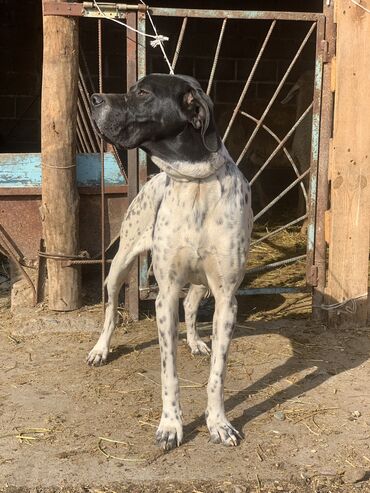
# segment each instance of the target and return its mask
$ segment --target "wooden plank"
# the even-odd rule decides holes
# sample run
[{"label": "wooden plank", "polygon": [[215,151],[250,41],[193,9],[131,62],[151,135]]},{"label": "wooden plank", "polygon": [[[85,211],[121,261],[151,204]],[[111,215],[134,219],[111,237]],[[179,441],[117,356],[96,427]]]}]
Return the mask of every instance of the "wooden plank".
[{"label": "wooden plank", "polygon": [[[41,153],[22,153],[20,154],[0,154],[0,193],[2,188],[15,188],[40,187],[42,174],[41,157]],[[100,153],[92,154],[77,154],[76,159],[77,168],[76,173],[77,184],[82,187],[93,186],[100,186],[100,176],[101,172]],[[123,185],[127,182],[120,171],[117,161],[112,153],[105,153],[105,173],[104,177],[106,186],[118,186]]]},{"label": "wooden plank", "polygon": [[365,325],[367,318],[368,276],[369,237],[370,224],[369,199],[370,141],[369,135],[370,121],[370,92],[368,86],[368,79],[370,71],[370,15],[349,0],[338,0],[336,4],[337,33],[336,82],[333,146],[333,161],[331,165],[331,214],[328,283],[326,291],[326,303],[331,304],[354,300],[351,304],[354,310],[346,311],[345,307],[329,311],[329,325],[334,326],[348,325],[352,326]]},{"label": "wooden plank", "polygon": [[[78,21],[74,18],[51,16],[43,16],[43,67],[41,113],[42,186],[42,204],[40,208],[46,249],[47,252],[65,255],[79,255],[79,198],[76,180],[76,161],[75,156],[76,138],[78,72]],[[47,263],[48,277],[48,305],[50,309],[58,311],[68,311],[81,307],[81,274],[79,265],[63,268],[60,261],[48,259]]]}]

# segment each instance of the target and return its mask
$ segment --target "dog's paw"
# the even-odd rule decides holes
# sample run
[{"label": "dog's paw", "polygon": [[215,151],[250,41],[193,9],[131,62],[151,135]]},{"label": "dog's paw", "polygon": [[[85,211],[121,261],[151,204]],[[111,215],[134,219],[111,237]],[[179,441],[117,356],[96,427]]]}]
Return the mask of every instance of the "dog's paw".
[{"label": "dog's paw", "polygon": [[191,341],[187,341],[189,347],[192,355],[210,355],[211,351],[207,344],[200,339],[196,339],[198,340]]},{"label": "dog's paw", "polygon": [[218,418],[214,420],[208,417],[207,422],[207,426],[209,430],[210,434],[210,442],[218,444],[220,443],[226,446],[237,446],[243,437],[229,422],[226,418]]},{"label": "dog's paw", "polygon": [[100,366],[105,364],[106,363],[109,351],[109,348],[105,347],[104,348],[96,345],[90,352],[87,357],[86,361],[87,361],[88,365],[93,366]]},{"label": "dog's paw", "polygon": [[169,417],[162,415],[160,423],[156,433],[156,441],[159,447],[165,450],[169,450],[173,449],[181,444],[183,436],[183,432],[181,419],[178,417]]}]

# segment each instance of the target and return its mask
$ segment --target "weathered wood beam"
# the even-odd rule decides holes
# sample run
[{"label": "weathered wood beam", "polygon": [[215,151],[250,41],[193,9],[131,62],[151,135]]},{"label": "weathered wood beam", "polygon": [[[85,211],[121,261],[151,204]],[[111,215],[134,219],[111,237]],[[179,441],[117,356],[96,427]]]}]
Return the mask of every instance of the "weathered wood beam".
[{"label": "weathered wood beam", "polygon": [[370,207],[369,195],[370,161],[370,97],[369,84],[370,62],[370,14],[349,0],[337,0],[336,5],[337,39],[337,51],[335,67],[335,103],[332,162],[330,166],[331,188],[331,216],[329,236],[329,259],[328,282],[326,292],[326,303],[331,305],[351,300],[344,306],[329,310],[329,326],[360,326],[366,324],[367,318],[369,254]]},{"label": "weathered wood beam", "polygon": [[[78,20],[72,17],[54,16],[43,16],[43,64],[41,118],[42,189],[42,200],[41,213],[46,250],[50,254],[56,254],[69,256],[78,255],[79,251],[79,198],[76,181],[76,128],[78,73]],[[81,275],[79,266],[63,267],[60,261],[49,258],[47,262],[48,276],[48,305],[51,310],[67,311],[79,308],[81,304]]]}]

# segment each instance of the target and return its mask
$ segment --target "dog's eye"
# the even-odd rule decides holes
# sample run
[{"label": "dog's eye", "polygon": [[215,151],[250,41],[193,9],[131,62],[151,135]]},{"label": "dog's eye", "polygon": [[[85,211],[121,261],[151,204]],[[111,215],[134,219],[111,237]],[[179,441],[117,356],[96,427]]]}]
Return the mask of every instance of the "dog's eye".
[{"label": "dog's eye", "polygon": [[137,95],[140,96],[145,96],[149,94],[150,94],[149,91],[144,90],[146,89],[140,89],[137,91]]}]

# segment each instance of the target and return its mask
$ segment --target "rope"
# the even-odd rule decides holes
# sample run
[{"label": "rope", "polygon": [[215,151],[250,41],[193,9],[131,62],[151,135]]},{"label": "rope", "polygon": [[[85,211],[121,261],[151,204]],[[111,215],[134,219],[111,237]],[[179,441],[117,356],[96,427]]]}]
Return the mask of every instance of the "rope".
[{"label": "rope", "polygon": [[344,302],[339,302],[331,304],[323,304],[316,306],[313,307],[316,308],[320,308],[326,311],[332,311],[336,310],[338,314],[341,313],[347,313],[352,314],[356,313],[357,309],[357,305],[356,300],[369,296],[368,295],[367,291],[366,293],[358,296],[357,297],[348,299],[343,301]]},{"label": "rope", "polygon": [[71,165],[67,166],[59,166],[49,165],[44,163],[43,162],[42,167],[45,167],[59,169],[68,169],[75,168],[76,166],[76,164]]},{"label": "rope", "polygon": [[115,22],[125,27],[130,30],[147,37],[152,38],[152,42],[151,40],[150,43],[153,48],[160,46],[162,53],[167,64],[171,75],[174,74],[173,70],[165,51],[163,44],[164,41],[168,41],[170,39],[166,36],[162,35],[158,33],[149,11],[148,7],[143,0],[140,0],[143,5],[147,8],[147,14],[155,34],[151,35],[142,31],[136,29],[117,19],[111,18],[104,13],[99,6],[96,0],[93,0],[94,5],[102,16],[108,20]]},{"label": "rope", "polygon": [[38,251],[38,256],[48,259],[57,260],[76,260],[89,259],[90,257],[88,252],[84,251],[77,255],[62,254],[56,253],[51,253],[42,251]]},{"label": "rope", "polygon": [[169,73],[174,76],[174,72],[171,64],[168,58],[163,45],[163,41],[168,41],[169,39],[168,37],[160,35],[158,35],[154,22],[150,13],[148,7],[143,0],[139,0],[147,9],[147,14],[151,24],[155,33],[155,36],[151,36],[146,34],[147,33],[141,33],[147,36],[153,37],[156,38],[152,41],[150,43],[153,48],[157,47],[159,45],[160,47],[165,60],[169,68]]}]

